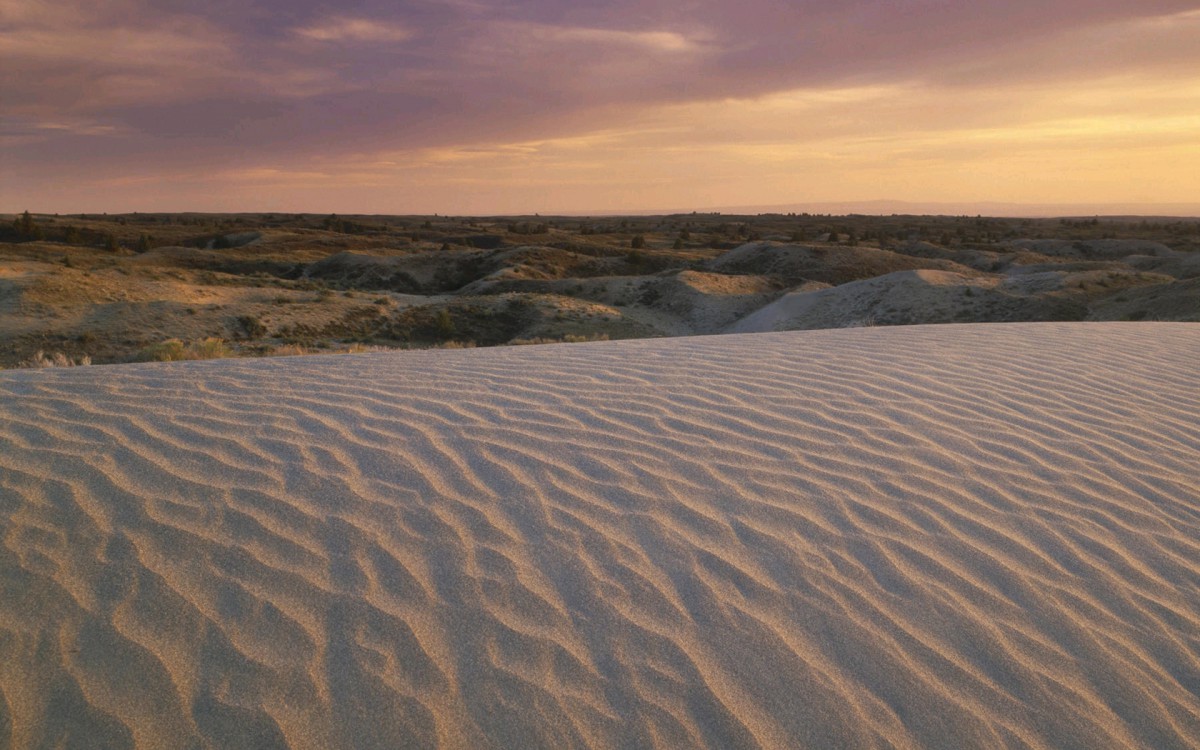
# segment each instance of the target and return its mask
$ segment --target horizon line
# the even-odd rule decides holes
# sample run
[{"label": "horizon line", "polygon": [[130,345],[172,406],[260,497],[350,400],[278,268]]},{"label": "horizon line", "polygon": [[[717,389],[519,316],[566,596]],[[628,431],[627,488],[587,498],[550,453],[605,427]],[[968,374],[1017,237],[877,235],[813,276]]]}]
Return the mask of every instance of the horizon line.
[{"label": "horizon line", "polygon": [[1028,203],[997,201],[960,202],[908,201],[889,199],[833,201],[711,206],[692,208],[612,209],[549,211],[531,211],[522,213],[454,212],[446,211],[424,212],[366,213],[324,210],[268,209],[233,211],[185,209],[180,210],[74,211],[35,211],[27,209],[8,212],[4,215],[17,216],[27,210],[33,215],[51,216],[112,215],[251,215],[284,214],[322,216],[335,215],[367,217],[372,216],[412,216],[494,218],[575,218],[637,216],[731,215],[737,216],[805,214],[831,216],[942,216],[946,217],[979,216],[1016,219],[1097,218],[1200,219],[1200,203],[1117,202],[1105,203]]}]

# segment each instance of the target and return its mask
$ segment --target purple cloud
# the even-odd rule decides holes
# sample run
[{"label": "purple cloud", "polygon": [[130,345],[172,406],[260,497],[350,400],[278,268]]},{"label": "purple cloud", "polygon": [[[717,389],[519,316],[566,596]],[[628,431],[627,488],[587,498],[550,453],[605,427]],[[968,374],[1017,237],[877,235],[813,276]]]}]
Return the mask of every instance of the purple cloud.
[{"label": "purple cloud", "polygon": [[[761,96],[797,89],[921,82],[939,86],[983,87],[1113,70],[1117,73],[1160,65],[1182,69],[1200,63],[1192,33],[1175,33],[1170,23],[1133,41],[1103,31],[1197,9],[1193,1],[1037,0],[974,4],[936,0],[830,2],[757,0],[740,3],[601,0],[578,3],[465,0],[364,1],[338,4],[288,0],[119,0],[103,3],[66,0],[51,8],[39,0],[6,0],[0,7],[0,100],[6,125],[0,136],[5,200],[14,200],[11,182],[28,176],[207,165],[215,169],[233,168],[247,160],[304,160],[326,155],[507,142],[563,136],[619,125],[646,108]],[[1045,40],[1092,40],[1098,47],[1054,50]]]}]

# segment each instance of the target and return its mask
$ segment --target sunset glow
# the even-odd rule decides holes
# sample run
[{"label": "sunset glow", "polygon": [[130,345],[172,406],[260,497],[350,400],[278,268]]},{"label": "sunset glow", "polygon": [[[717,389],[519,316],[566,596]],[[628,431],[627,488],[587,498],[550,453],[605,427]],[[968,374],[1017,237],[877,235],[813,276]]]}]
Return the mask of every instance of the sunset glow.
[{"label": "sunset glow", "polygon": [[316,2],[160,3],[132,0],[103,3],[0,0],[1,211],[297,211],[361,213],[572,213],[803,205],[888,199],[922,204],[1007,203],[1037,205],[1200,206],[1200,11],[1194,1],[1022,0],[982,6],[928,2],[667,3],[610,1],[579,6],[533,2],[347,3],[334,15]]}]

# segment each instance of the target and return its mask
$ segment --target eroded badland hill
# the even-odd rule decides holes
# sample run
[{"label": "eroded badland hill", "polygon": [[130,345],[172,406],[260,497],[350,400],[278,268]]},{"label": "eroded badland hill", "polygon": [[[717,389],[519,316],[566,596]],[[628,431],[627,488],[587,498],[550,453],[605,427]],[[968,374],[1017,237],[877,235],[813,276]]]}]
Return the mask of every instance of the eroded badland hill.
[{"label": "eroded badland hill", "polygon": [[689,214],[651,217],[562,217],[482,218],[213,214],[45,215],[0,216],[0,366],[343,351],[372,347],[470,346],[915,323],[1062,320],[1200,320],[1200,221],[1102,218],[1035,220],[952,217]]}]

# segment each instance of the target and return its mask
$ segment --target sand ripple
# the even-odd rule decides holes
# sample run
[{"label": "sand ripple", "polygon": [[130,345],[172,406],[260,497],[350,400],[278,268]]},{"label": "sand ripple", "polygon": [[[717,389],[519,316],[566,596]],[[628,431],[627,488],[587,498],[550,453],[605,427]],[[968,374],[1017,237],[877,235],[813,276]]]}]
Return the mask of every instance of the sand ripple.
[{"label": "sand ripple", "polygon": [[1018,324],[865,329],[461,351],[105,367],[0,374],[0,747],[549,747],[860,747],[1179,748],[1200,746],[1200,326],[1184,324]]}]

